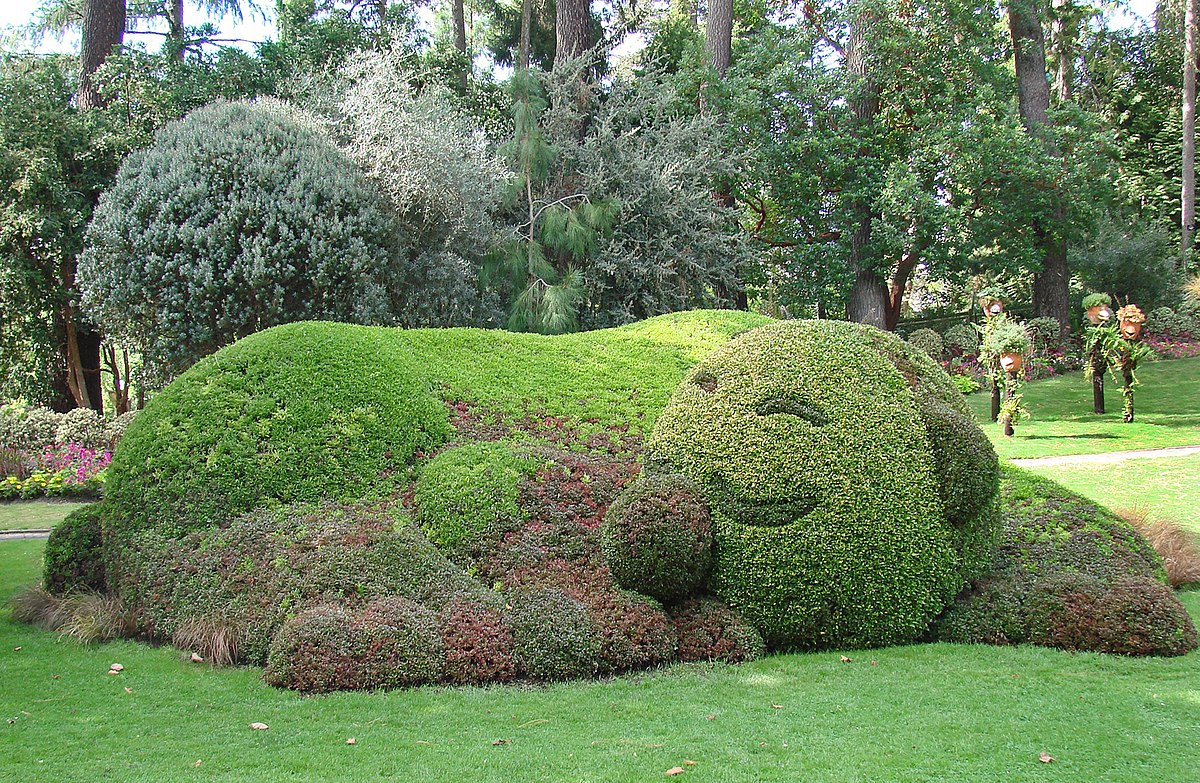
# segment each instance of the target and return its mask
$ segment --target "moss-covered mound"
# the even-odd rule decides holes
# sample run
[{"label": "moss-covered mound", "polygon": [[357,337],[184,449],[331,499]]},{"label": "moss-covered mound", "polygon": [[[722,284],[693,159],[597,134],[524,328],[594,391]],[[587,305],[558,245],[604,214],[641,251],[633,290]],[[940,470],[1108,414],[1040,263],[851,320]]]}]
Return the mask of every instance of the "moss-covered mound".
[{"label": "moss-covered mound", "polygon": [[748,332],[708,355],[687,376],[659,418],[649,446],[650,462],[659,471],[679,472],[700,484],[713,509],[716,553],[709,588],[757,627],[773,647],[874,646],[918,638],[964,584],[989,559],[995,535],[996,457],[946,375],[924,355],[893,336],[866,327],[840,322],[781,322]]},{"label": "moss-covered mound", "polygon": [[1119,517],[1053,482],[1008,465],[1003,470],[1003,534],[997,557],[989,572],[963,592],[937,623],[937,637],[945,641],[1003,644],[1031,643],[1071,650],[1085,650],[1133,655],[1179,655],[1197,647],[1197,632],[1186,610],[1169,588],[1160,559],[1141,534]]}]

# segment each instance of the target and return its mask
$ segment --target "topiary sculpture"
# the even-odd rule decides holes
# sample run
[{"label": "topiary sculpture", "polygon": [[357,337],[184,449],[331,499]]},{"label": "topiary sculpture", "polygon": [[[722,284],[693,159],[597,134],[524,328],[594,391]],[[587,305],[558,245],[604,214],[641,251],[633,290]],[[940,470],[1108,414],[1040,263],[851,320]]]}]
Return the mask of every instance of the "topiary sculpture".
[{"label": "topiary sculpture", "polygon": [[709,587],[752,623],[775,648],[883,645],[916,639],[972,575],[988,562],[996,530],[997,460],[969,417],[959,392],[928,356],[888,334],[850,323],[785,321],[745,333],[702,360],[679,387],[659,419],[648,447],[651,466],[684,474],[702,487],[714,515],[714,565]]}]

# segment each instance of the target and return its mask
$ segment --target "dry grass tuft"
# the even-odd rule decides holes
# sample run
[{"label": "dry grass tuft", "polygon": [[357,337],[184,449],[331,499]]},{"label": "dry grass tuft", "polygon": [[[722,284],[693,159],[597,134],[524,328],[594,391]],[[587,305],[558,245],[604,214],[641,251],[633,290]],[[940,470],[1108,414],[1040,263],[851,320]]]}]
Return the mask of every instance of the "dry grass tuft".
[{"label": "dry grass tuft", "polygon": [[62,599],[48,592],[41,585],[29,585],[21,590],[9,600],[13,621],[29,624],[48,631],[57,631],[67,619]]},{"label": "dry grass tuft", "polygon": [[29,586],[17,593],[10,601],[14,621],[31,624],[41,629],[58,633],[87,644],[132,635],[133,625],[125,605],[116,598],[95,593],[80,592],[61,597],[53,595],[40,586]]},{"label": "dry grass tuft", "polygon": [[1170,584],[1175,587],[1193,583],[1200,583],[1200,536],[1170,520],[1164,519],[1151,519],[1145,511],[1140,509],[1118,511],[1120,516],[1140,531],[1163,560]]},{"label": "dry grass tuft", "polygon": [[236,629],[221,620],[202,618],[187,620],[180,624],[172,636],[172,645],[180,649],[193,652],[199,655],[212,665],[221,666],[231,665],[237,661],[238,653],[238,635]]}]

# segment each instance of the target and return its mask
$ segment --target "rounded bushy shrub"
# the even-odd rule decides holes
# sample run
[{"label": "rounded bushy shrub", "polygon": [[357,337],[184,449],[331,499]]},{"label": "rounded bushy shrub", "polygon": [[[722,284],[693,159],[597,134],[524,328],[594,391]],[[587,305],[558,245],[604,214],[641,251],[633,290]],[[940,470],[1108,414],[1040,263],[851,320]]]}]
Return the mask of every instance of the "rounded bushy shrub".
[{"label": "rounded bushy shrub", "polygon": [[63,416],[46,408],[24,406],[19,404],[8,404],[0,407],[0,447],[7,447],[25,451],[35,452],[56,443],[56,433]]},{"label": "rounded bushy shrub", "polygon": [[979,334],[976,328],[968,324],[955,324],[946,331],[943,338],[944,345],[948,348],[956,348],[961,354],[973,354],[977,352],[979,347]]},{"label": "rounded bushy shrub", "polygon": [[406,597],[388,596],[372,600],[354,619],[353,637],[357,653],[350,666],[356,673],[356,689],[394,688],[436,682],[441,678],[445,659],[445,648],[439,631],[436,614]]},{"label": "rounded bushy shrub", "polygon": [[674,660],[676,652],[676,635],[673,625],[659,604],[635,593],[615,590],[597,591],[583,600],[596,627],[600,642],[598,657],[600,674],[609,674],[651,668]]},{"label": "rounded bushy shrub", "polygon": [[597,628],[584,604],[559,590],[534,588],[519,591],[512,596],[510,618],[514,642],[514,654],[521,671],[531,679],[549,681],[593,676],[598,672],[601,641]]},{"label": "rounded bushy shrub", "polygon": [[509,681],[516,676],[517,670],[513,654],[514,642],[511,628],[503,609],[503,602],[497,598],[493,600],[454,598],[439,613],[438,622],[441,638],[446,653],[444,675],[449,682],[457,684],[474,684]]},{"label": "rounded bushy shrub", "polygon": [[79,444],[90,449],[107,449],[109,445],[107,427],[98,413],[90,408],[75,408],[62,415],[54,434],[54,444]]},{"label": "rounded bushy shrub", "polygon": [[1178,312],[1168,307],[1160,307],[1154,309],[1147,315],[1146,328],[1152,334],[1171,337],[1183,337],[1193,335],[1197,330],[1196,320],[1183,311]]},{"label": "rounded bushy shrub", "polygon": [[463,557],[479,555],[485,543],[520,524],[522,513],[517,506],[519,481],[536,470],[536,460],[515,453],[504,443],[476,443],[448,449],[435,457],[424,466],[415,487],[414,496],[424,531],[430,540],[453,555]]},{"label": "rounded bushy shrub", "polygon": [[671,615],[678,639],[678,659],[686,662],[713,660],[733,663],[752,660],[765,654],[765,643],[758,631],[735,613],[726,604],[711,598],[700,598],[686,601],[673,609]]},{"label": "rounded bushy shrub", "polygon": [[59,595],[75,591],[103,592],[106,587],[106,575],[103,554],[103,521],[104,513],[102,504],[92,504],[73,511],[51,531],[44,548],[44,586],[47,591]]},{"label": "rounded bushy shrub", "polygon": [[919,328],[908,335],[907,340],[913,346],[923,351],[932,358],[937,359],[943,354],[945,348],[942,336],[932,329],[926,328]]},{"label": "rounded bushy shrub", "polygon": [[[939,427],[964,427],[964,436],[975,434],[961,394],[926,354],[881,331],[840,321],[778,322],[746,333],[704,358],[685,379],[659,418],[649,444],[649,464],[656,470],[681,472],[701,485],[713,514],[716,545],[710,589],[760,631],[771,646],[785,648],[886,645],[917,639],[986,558],[997,522],[990,511],[994,491],[972,474],[991,464],[949,438],[955,449],[942,460],[964,459],[962,469],[939,468],[917,398],[928,394],[960,416],[941,416]],[[949,521],[940,495],[957,498],[957,511],[974,516]],[[963,484],[942,489],[940,479]],[[975,448],[985,448],[986,440],[975,439]]]},{"label": "rounded bushy shrub", "polygon": [[1014,467],[1004,468],[1004,531],[992,573],[961,594],[938,621],[936,635],[942,641],[1008,644],[1031,643],[1070,649],[1138,655],[1177,655],[1196,647],[1196,631],[1191,619],[1168,586],[1159,556],[1133,527],[1106,510],[1048,480]]},{"label": "rounded bushy shrub", "polygon": [[1026,328],[1031,338],[1037,347],[1044,350],[1061,348],[1063,343],[1062,336],[1062,328],[1058,320],[1052,317],[1038,317],[1027,321]]},{"label": "rounded bushy shrub", "polygon": [[266,503],[370,498],[388,494],[405,478],[403,469],[417,452],[435,449],[452,435],[447,408],[431,394],[425,381],[379,331],[325,323],[298,323],[266,330],[198,363],[159,395],[134,419],[114,455],[105,492],[123,532],[149,527],[178,532],[201,528]]},{"label": "rounded bushy shrub", "polygon": [[350,614],[344,607],[337,605],[323,605],[302,612],[285,623],[271,642],[266,661],[265,679],[269,684],[305,692],[322,692],[356,688],[358,684],[354,672],[346,665],[353,651],[353,634]]},{"label": "rounded bushy shrub", "polygon": [[623,586],[665,602],[670,602],[695,592],[707,576],[712,560],[712,520],[697,485],[685,477],[668,475],[643,479],[629,486],[609,508],[602,531],[601,544],[606,561],[617,582]]},{"label": "rounded bushy shrub", "polygon": [[175,372],[197,358],[271,325],[296,321],[327,319],[372,324],[392,323],[402,308],[398,298],[405,288],[395,227],[380,196],[347,157],[291,110],[278,104],[217,102],[162,127],[150,148],[130,154],[97,206],[88,228],[78,271],[82,308],[116,340],[142,349],[147,360]]}]

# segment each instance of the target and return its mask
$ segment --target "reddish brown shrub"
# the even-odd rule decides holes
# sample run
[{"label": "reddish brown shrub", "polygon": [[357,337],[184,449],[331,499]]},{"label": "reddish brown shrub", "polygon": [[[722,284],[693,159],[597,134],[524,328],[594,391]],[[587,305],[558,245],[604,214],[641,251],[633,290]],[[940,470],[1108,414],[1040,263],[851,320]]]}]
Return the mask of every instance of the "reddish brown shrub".
[{"label": "reddish brown shrub", "polygon": [[674,626],[659,604],[637,594],[610,588],[609,590],[593,593],[582,599],[595,623],[600,637],[599,672],[609,674],[653,667],[673,660],[677,646]]},{"label": "reddish brown shrub", "polygon": [[672,610],[671,617],[676,629],[678,640],[678,659],[684,661],[715,660],[733,662],[752,660],[765,654],[765,644],[760,634],[727,606],[716,599],[702,598],[687,601]]},{"label": "reddish brown shrub", "polygon": [[513,633],[500,608],[467,599],[454,599],[438,615],[438,625],[445,652],[444,678],[450,682],[458,684],[473,684],[508,681],[516,677],[516,665],[513,658]]}]

